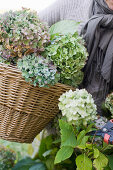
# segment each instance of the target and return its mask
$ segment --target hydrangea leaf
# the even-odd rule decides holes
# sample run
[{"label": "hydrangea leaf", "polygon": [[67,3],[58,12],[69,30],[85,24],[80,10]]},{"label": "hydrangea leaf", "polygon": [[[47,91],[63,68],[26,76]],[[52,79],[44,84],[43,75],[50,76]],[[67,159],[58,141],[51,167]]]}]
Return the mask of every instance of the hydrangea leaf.
[{"label": "hydrangea leaf", "polygon": [[100,153],[98,149],[96,148],[94,148],[94,158],[98,158]]},{"label": "hydrangea leaf", "polygon": [[45,165],[44,164],[39,161],[41,160],[37,160],[35,161],[28,157],[25,158],[21,160],[14,166],[13,170],[22,170],[20,169],[24,170],[28,170],[26,169],[32,170],[36,170],[34,169],[40,170],[42,167],[42,170],[46,170]]},{"label": "hydrangea leaf", "polygon": [[77,142],[79,145],[85,135],[85,130],[83,130],[78,134],[77,138]]},{"label": "hydrangea leaf", "polygon": [[92,161],[84,154],[80,155],[76,158],[76,160],[77,170],[92,170]]},{"label": "hydrangea leaf", "polygon": [[60,21],[51,26],[50,31],[49,29],[50,34],[54,34],[59,33],[63,34],[72,33],[72,35],[75,31],[76,29],[77,31],[77,27],[79,23],[79,22],[74,21],[70,20],[62,20],[64,21]]},{"label": "hydrangea leaf", "polygon": [[100,152],[99,156],[97,157],[98,158],[93,161],[93,165],[96,169],[101,170],[105,169],[103,168],[106,167],[108,163],[108,159],[105,155]]},{"label": "hydrangea leaf", "polygon": [[54,163],[56,164],[61,162],[71,157],[72,154],[74,150],[72,147],[66,146],[64,147],[62,147],[57,153],[55,158],[55,162]]},{"label": "hydrangea leaf", "polygon": [[113,170],[113,155],[109,155],[107,156],[109,161],[109,166],[111,169],[109,170]]},{"label": "hydrangea leaf", "polygon": [[59,120],[60,129],[61,135],[61,146],[69,146],[74,148],[75,146],[76,148],[77,143],[75,135],[73,129],[72,125],[70,125],[66,122],[62,120]]},{"label": "hydrangea leaf", "polygon": [[76,147],[83,149],[87,148],[86,147],[86,142],[88,141],[89,137],[88,136],[84,136],[81,140],[77,142],[78,144],[78,146]]}]

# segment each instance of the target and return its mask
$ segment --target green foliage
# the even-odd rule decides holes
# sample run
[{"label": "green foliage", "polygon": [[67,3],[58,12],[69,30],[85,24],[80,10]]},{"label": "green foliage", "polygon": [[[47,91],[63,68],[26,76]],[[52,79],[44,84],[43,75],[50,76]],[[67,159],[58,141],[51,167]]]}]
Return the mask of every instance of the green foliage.
[{"label": "green foliage", "polygon": [[91,159],[90,159],[84,154],[80,155],[76,158],[76,160],[77,170],[92,170],[92,163]]},{"label": "green foliage", "polygon": [[[75,170],[73,169],[82,170],[80,169],[87,170],[91,170],[95,169],[100,170],[112,170],[113,167],[112,162],[112,156],[105,155],[107,150],[109,154],[109,152],[108,148],[112,150],[113,153],[112,147],[113,147],[112,145],[103,144],[101,146],[99,143],[95,143],[93,137],[86,136],[87,132],[92,130],[93,127],[90,125],[87,127],[83,127],[83,129],[76,129],[75,127],[68,123],[63,120],[59,121],[61,132],[61,140],[56,140],[55,142],[55,136],[51,135],[43,139],[40,146],[39,151],[36,156],[34,160],[28,158],[28,162],[24,161],[20,162],[19,164],[17,163],[14,170],[20,170],[20,169],[24,170],[24,168],[32,170],[30,168],[25,168],[30,166],[33,168],[35,168],[35,166],[45,166],[47,170]],[[73,140],[75,141],[73,143],[72,139]],[[42,163],[41,165],[38,163]],[[17,169],[17,165],[19,166]],[[66,138],[67,135],[67,140]]]},{"label": "green foliage", "polygon": [[[47,151],[50,151],[48,154],[52,151],[50,150],[52,147],[52,143],[53,141],[52,136],[47,136],[46,138],[42,139],[39,149],[38,153],[38,157],[41,159],[44,159],[45,155],[46,157],[47,155]],[[46,152],[46,155],[43,154],[45,154]]]},{"label": "green foliage", "polygon": [[46,169],[45,165],[41,162],[39,161],[41,160],[37,160],[35,161],[28,157],[26,158],[25,158],[18,162],[12,170],[46,170]]},{"label": "green foliage", "polygon": [[71,85],[77,87],[81,82],[83,78],[83,72],[80,70],[84,67],[88,54],[85,47],[84,48],[84,43],[83,39],[79,36],[77,32],[73,33],[75,34],[69,34],[63,35],[57,34],[53,36],[52,37],[51,44],[47,46],[45,54],[45,56],[50,58],[57,67],[59,72],[61,73],[61,81],[62,83]]},{"label": "green foliage", "polygon": [[59,77],[59,73],[58,75],[56,68],[50,61],[50,60],[43,58],[45,57],[34,55],[36,54],[34,54],[25,56],[21,59],[19,59],[17,64],[19,69],[21,70],[22,74],[22,76],[26,79],[24,80],[33,84],[35,87],[38,84],[39,87],[48,87],[48,85],[53,85],[58,82]]},{"label": "green foliage", "polygon": [[74,147],[73,148],[76,146],[77,142],[73,129],[72,125],[70,125],[66,122],[62,121],[64,120],[59,120],[59,123],[61,131],[61,144],[62,148],[64,146]]},{"label": "green foliage", "polygon": [[112,93],[108,95],[105,101],[105,106],[111,113],[113,118],[113,91]]},{"label": "green foliage", "polygon": [[28,169],[30,170],[46,170],[45,166],[43,165],[45,164],[39,163],[35,165],[33,165],[33,166]]},{"label": "green foliage", "polygon": [[0,139],[0,145],[2,145],[6,148],[10,148],[10,149],[15,151],[16,157],[16,161],[18,161],[27,155],[28,155],[28,148],[30,144],[24,144],[26,143],[21,144],[23,143],[12,142]]},{"label": "green foliage", "polygon": [[96,148],[94,148],[94,158],[98,158],[100,154],[98,149]]},{"label": "green foliage", "polygon": [[49,30],[50,34],[53,35],[59,33],[65,35],[63,34],[68,34],[69,33],[74,34],[75,32],[76,29],[77,31],[77,27],[79,23],[75,21],[71,20],[62,20],[64,21],[60,21],[51,26]]},{"label": "green foliage", "polygon": [[[70,159],[73,154],[75,154],[76,159],[75,163],[76,161],[77,170],[82,170],[80,169],[87,170],[93,170],[93,168],[96,168],[98,170],[104,170],[105,166],[107,168],[110,168],[106,166],[108,165],[108,159],[105,153],[108,148],[107,147],[109,146],[103,145],[99,145],[98,143],[94,143],[91,137],[86,136],[86,133],[92,129],[92,126],[90,125],[86,128],[87,127],[83,127],[83,131],[82,129],[78,129],[77,131],[76,127],[68,123],[63,120],[59,120],[60,127],[61,133],[61,144],[60,149],[57,153],[55,159],[55,164],[61,163],[62,161]],[[67,139],[66,137],[67,135]]]},{"label": "green foliage", "polygon": [[16,155],[14,151],[5,147],[1,146],[0,147],[0,170],[10,170],[14,165],[14,163],[16,159]]},{"label": "green foliage", "polygon": [[108,157],[110,170],[113,170],[113,154],[108,156],[106,157]]},{"label": "green foliage", "polygon": [[73,150],[74,150],[72,147],[68,146],[65,146],[61,147],[61,148],[57,153],[55,159],[55,163],[54,161],[55,164],[60,163],[60,162],[65,160],[69,158],[71,158],[69,157],[73,154]]},{"label": "green foliage", "polygon": [[108,163],[108,159],[107,158],[104,154],[100,153],[99,153],[98,157],[93,161],[93,165],[96,169],[101,170],[105,169],[103,168],[106,167]]},{"label": "green foliage", "polygon": [[88,140],[88,138],[89,137],[85,136],[86,131],[85,133],[85,130],[83,130],[78,134],[77,139],[77,144],[79,148],[85,147],[84,146]]},{"label": "green foliage", "polygon": [[[35,156],[34,160],[33,160],[29,162],[29,159],[28,161],[29,163],[35,161],[37,160],[39,161],[40,159],[42,163],[44,163],[47,169],[48,170],[65,170],[69,169],[67,168],[68,166],[70,170],[73,170],[73,162],[72,162],[68,160],[63,162],[64,163],[58,164],[54,164],[56,152],[58,151],[59,146],[59,142],[56,142],[55,144],[54,140],[55,136],[50,135],[50,136],[45,137],[47,138],[42,139],[41,144],[39,148],[39,150],[36,156]],[[66,152],[67,148],[66,147],[65,154],[66,155],[63,155],[64,160],[66,156],[67,158],[67,154]],[[26,165],[24,164],[22,165],[21,163],[21,168],[22,168]],[[69,152],[71,155],[70,150],[70,146],[69,148]],[[24,163],[24,161],[21,162]],[[70,167],[71,164],[71,169]],[[14,169],[16,170],[16,168]],[[73,151],[72,152],[73,154]],[[70,155],[69,156],[70,158]],[[17,164],[18,166],[18,163]]]},{"label": "green foliage", "polygon": [[44,47],[46,43],[48,43],[50,38],[48,33],[48,29],[47,26],[42,23],[38,17],[36,12],[32,11],[31,11],[28,9],[23,9],[19,11],[10,11],[0,16],[0,55],[4,58],[8,60],[13,60],[13,58],[17,57],[21,57],[24,55],[36,52],[41,53],[39,52],[44,51]]}]

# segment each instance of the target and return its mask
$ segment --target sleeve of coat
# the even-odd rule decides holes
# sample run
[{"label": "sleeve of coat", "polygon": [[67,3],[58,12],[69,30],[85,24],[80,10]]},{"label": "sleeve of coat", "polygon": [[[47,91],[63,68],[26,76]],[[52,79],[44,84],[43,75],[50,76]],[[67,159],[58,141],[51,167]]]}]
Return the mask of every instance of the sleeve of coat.
[{"label": "sleeve of coat", "polygon": [[40,19],[44,22],[47,22],[49,26],[50,26],[59,21],[60,21],[60,3],[58,3],[58,0],[56,1],[51,5],[45,9],[40,12],[39,11],[39,15],[38,13]]}]

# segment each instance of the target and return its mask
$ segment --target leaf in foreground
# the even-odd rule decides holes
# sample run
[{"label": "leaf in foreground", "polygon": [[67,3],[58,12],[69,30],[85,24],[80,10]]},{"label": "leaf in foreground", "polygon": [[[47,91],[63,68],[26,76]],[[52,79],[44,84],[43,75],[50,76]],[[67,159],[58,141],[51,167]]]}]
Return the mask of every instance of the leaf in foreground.
[{"label": "leaf in foreground", "polygon": [[31,158],[27,157],[28,158],[25,158],[19,161],[12,170],[29,170],[27,169],[32,170],[36,170],[34,169],[39,170],[46,170],[44,164],[40,162],[40,159],[38,163],[38,159],[37,161],[33,161]]},{"label": "leaf in foreground", "polygon": [[79,155],[76,159],[77,170],[92,170],[92,162],[86,155],[82,154],[83,155]]},{"label": "leaf in foreground", "polygon": [[75,135],[73,129],[72,125],[70,125],[66,122],[62,120],[60,120],[59,123],[61,131],[61,146],[69,146],[75,148],[77,144]]},{"label": "leaf in foreground", "polygon": [[74,149],[71,147],[62,147],[57,153],[55,159],[55,163],[54,161],[55,164],[60,163],[60,162],[65,160],[69,158],[69,156],[70,158],[72,154]]},{"label": "leaf in foreground", "polygon": [[98,158],[93,161],[93,166],[98,170],[103,170],[104,168],[105,167],[106,167],[108,163],[108,159],[104,154],[100,153],[98,157]]}]

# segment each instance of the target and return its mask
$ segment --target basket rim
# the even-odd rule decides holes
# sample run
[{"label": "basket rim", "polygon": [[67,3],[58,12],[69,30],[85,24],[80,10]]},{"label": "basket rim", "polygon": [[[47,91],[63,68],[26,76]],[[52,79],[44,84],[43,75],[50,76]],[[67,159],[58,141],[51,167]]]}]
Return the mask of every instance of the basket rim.
[{"label": "basket rim", "polygon": [[[16,66],[3,63],[0,63],[1,66],[6,69],[6,68],[12,71],[12,72],[19,73],[21,76],[21,80],[19,81],[24,81],[25,83],[25,80],[22,76],[22,73],[21,72]],[[40,87],[37,85],[36,88],[37,86],[40,88],[48,89],[48,87],[58,86],[59,86],[63,88],[69,88],[73,90],[74,90],[76,89],[72,86],[61,83],[57,82],[59,83],[57,83],[53,85],[47,85],[49,86],[47,87]],[[36,86],[34,86],[28,82],[26,82],[28,84],[34,87]],[[8,75],[7,76],[8,78]]]}]

